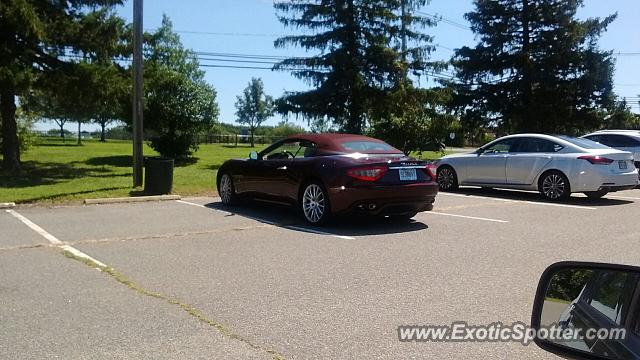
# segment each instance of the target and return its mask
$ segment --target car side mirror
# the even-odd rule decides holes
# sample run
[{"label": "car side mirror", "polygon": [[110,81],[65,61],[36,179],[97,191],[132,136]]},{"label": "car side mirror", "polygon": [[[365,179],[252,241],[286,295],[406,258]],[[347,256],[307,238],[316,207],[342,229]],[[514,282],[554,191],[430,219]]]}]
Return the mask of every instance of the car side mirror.
[{"label": "car side mirror", "polygon": [[258,155],[256,151],[251,151],[249,155],[249,159],[252,160],[256,160],[258,159]]},{"label": "car side mirror", "polygon": [[533,308],[531,322],[535,343],[543,349],[565,358],[578,359],[640,359],[640,268],[622,265],[576,262],[560,262],[552,265],[544,271],[539,282]]}]

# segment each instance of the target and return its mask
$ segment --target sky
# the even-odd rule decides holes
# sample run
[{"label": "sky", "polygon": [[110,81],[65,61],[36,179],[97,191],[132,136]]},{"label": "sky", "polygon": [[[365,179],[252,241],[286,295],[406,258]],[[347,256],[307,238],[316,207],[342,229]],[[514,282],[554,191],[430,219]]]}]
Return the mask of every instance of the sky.
[{"label": "sky", "polygon": [[[286,29],[276,18],[272,0],[145,0],[144,5],[144,29],[150,32],[160,25],[164,13],[169,16],[185,47],[200,52],[239,54],[252,54],[264,56],[298,56],[306,54],[298,48],[275,49],[272,42],[280,35],[295,33],[296,29]],[[254,76],[262,78],[267,93],[277,98],[286,91],[301,90],[307,88],[303,81],[295,78],[288,72],[278,72],[262,69],[243,69],[216,67],[202,67],[206,72],[206,80],[215,87],[220,111],[220,122],[235,123],[235,100]],[[577,12],[579,18],[602,17],[618,12],[618,16],[601,38],[599,44],[602,49],[625,53],[640,53],[640,27],[637,22],[640,11],[640,0],[584,0],[584,7]],[[453,53],[451,49],[474,44],[474,35],[469,29],[441,21],[437,26],[424,31],[435,36],[435,44],[440,45],[432,55],[434,60],[448,60]],[[640,95],[640,55],[616,56],[615,92],[623,97],[636,97]],[[459,25],[469,25],[463,15],[473,9],[472,0],[431,0],[430,4],[421,10],[426,13],[440,16]],[[133,0],[126,0],[125,4],[117,9],[118,14],[131,22]],[[214,61],[203,61],[201,63],[238,66],[271,67],[267,64]],[[288,120],[306,127],[306,121],[292,117]],[[266,123],[275,124],[283,119],[275,116]],[[633,111],[640,112],[640,104],[636,101],[632,106]],[[94,129],[90,126],[84,127],[89,130]]]}]

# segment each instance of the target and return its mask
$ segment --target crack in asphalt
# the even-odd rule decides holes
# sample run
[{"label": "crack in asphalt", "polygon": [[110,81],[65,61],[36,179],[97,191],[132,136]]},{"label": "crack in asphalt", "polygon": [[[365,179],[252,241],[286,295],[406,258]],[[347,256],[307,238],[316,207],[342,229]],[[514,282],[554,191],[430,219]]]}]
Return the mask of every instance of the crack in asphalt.
[{"label": "crack in asphalt", "polygon": [[148,290],[135,283],[113,268],[108,266],[104,266],[86,258],[78,256],[68,251],[63,250],[62,254],[68,258],[78,261],[92,268],[97,269],[110,276],[115,280],[141,295],[158,299],[166,302],[171,305],[176,306],[201,322],[217,329],[219,333],[228,338],[239,341],[247,345],[253,349],[268,353],[275,360],[284,360],[284,355],[275,350],[258,345],[247,339],[233,332],[222,324],[206,317],[200,310],[189,304],[154,291]]},{"label": "crack in asphalt", "polygon": [[72,245],[91,244],[115,242],[121,242],[142,240],[165,239],[176,237],[182,237],[212,234],[240,231],[247,231],[251,230],[276,227],[268,224],[258,226],[236,227],[223,229],[209,230],[176,233],[162,234],[157,234],[137,236],[113,238],[89,239],[66,242],[68,244]]}]

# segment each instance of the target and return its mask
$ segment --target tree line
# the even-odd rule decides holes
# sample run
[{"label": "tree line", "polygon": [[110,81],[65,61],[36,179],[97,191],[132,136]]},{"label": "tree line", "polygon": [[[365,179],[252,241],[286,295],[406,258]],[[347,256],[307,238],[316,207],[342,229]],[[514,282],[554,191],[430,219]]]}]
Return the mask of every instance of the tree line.
[{"label": "tree line", "polygon": [[[237,121],[248,126],[252,135],[264,121],[276,113],[306,119],[312,131],[337,131],[372,135],[383,139],[406,152],[421,150],[442,142],[451,131],[471,141],[482,141],[488,129],[496,133],[534,132],[575,134],[603,127],[638,127],[639,120],[626,103],[617,101],[612,82],[615,63],[611,51],[599,49],[598,40],[617,15],[579,20],[576,15],[582,0],[474,0],[474,9],[465,15],[478,42],[474,45],[457,48],[449,61],[434,61],[431,56],[436,47],[429,30],[438,20],[421,12],[429,0],[291,0],[274,2],[275,16],[292,33],[273,42],[276,48],[302,47],[310,56],[286,58],[274,66],[274,71],[287,71],[310,86],[308,91],[288,91],[276,99],[265,94],[261,80],[253,78],[236,102]],[[131,77],[132,27],[114,13],[123,0],[81,0],[51,3],[32,0],[10,0],[0,3],[0,109],[3,168],[10,171],[20,168],[19,116],[36,116],[57,121],[62,133],[66,122],[97,122],[104,130],[114,119],[131,123]],[[192,135],[216,127],[219,113],[215,89],[206,82],[195,52],[184,47],[166,15],[159,29],[144,35],[144,115],[151,146],[164,156],[187,157],[198,149]]]}]

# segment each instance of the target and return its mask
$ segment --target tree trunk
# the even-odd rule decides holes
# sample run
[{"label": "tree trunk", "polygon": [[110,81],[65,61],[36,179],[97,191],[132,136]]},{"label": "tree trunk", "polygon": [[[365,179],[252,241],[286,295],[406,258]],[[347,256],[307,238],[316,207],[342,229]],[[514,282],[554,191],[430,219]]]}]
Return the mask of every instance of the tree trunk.
[{"label": "tree trunk", "polygon": [[6,171],[13,172],[20,169],[20,155],[19,142],[17,134],[16,112],[15,97],[15,88],[9,84],[1,84],[0,97],[0,111],[2,118],[2,145],[3,167]]},{"label": "tree trunk", "polygon": [[80,145],[82,144],[81,139],[81,123],[82,122],[78,121],[78,129],[77,144]]},{"label": "tree trunk", "polygon": [[251,127],[250,130],[250,142],[252,149],[254,146],[254,134],[255,128]]},{"label": "tree trunk", "polygon": [[64,123],[62,122],[59,124],[60,128],[60,136],[63,140],[63,142],[65,137],[64,130]]},{"label": "tree trunk", "polygon": [[100,141],[103,142],[107,141],[106,140],[106,131],[105,133],[106,123],[104,122],[102,122],[100,123],[101,127],[101,137]]}]

